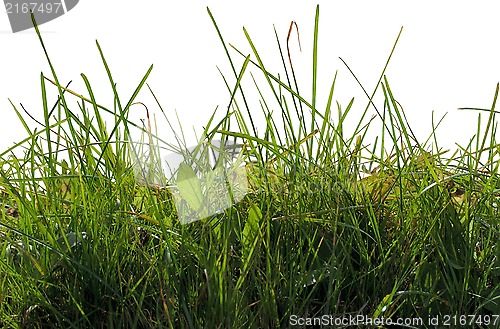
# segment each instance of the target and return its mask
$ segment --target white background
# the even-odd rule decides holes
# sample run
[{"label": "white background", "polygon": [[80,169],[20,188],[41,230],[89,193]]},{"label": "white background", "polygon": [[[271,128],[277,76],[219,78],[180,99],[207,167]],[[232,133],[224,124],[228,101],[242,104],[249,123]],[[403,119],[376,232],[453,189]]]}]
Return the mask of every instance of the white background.
[{"label": "white background", "polygon": [[[112,109],[113,100],[110,87],[95,42],[99,41],[117,83],[124,104],[150,65],[155,65],[148,81],[170,119],[175,122],[177,111],[189,144],[194,142],[193,127],[199,134],[217,105],[223,113],[230,99],[217,67],[221,69],[232,85],[235,81],[223,49],[206,9],[210,8],[226,41],[234,45],[246,54],[252,53],[241,27],[246,27],[270,72],[283,72],[273,29],[273,23],[284,48],[291,20],[298,22],[302,49],[300,53],[293,32],[291,47],[300,87],[306,98],[310,101],[313,33],[316,1],[152,1],[80,0],[79,4],[64,16],[40,26],[49,55],[63,84],[73,80],[70,88],[87,96],[80,74],[85,73],[94,89],[98,102]],[[430,134],[432,110],[437,119],[448,113],[438,133],[442,147],[452,147],[456,141],[464,145],[475,132],[477,112],[457,111],[458,107],[491,107],[496,84],[500,79],[500,9],[494,2],[420,1],[319,1],[320,7],[319,45],[318,109],[324,108],[333,76],[338,71],[335,99],[344,109],[354,96],[353,119],[364,110],[367,100],[339,57],[344,59],[369,91],[373,90],[400,29],[405,26],[392,60],[386,73],[396,98],[402,105],[413,129],[422,140]],[[27,135],[10,105],[9,98],[21,111],[20,102],[37,119],[42,120],[40,73],[51,74],[36,34],[32,31],[12,34],[6,13],[0,12],[0,151]],[[260,113],[257,95],[251,93],[252,83],[249,78],[245,83],[254,113]],[[152,110],[157,107],[145,88],[136,100],[146,103]],[[131,111],[139,118],[145,117],[142,107],[133,107]],[[256,67],[249,67],[248,73],[260,76]],[[241,59],[233,50],[232,54],[240,69]],[[164,121],[158,119],[162,132],[168,130]],[[31,128],[41,128],[26,118]],[[69,98],[76,112],[76,98]],[[278,109],[270,98],[271,107]],[[56,90],[48,86],[54,96]]]}]

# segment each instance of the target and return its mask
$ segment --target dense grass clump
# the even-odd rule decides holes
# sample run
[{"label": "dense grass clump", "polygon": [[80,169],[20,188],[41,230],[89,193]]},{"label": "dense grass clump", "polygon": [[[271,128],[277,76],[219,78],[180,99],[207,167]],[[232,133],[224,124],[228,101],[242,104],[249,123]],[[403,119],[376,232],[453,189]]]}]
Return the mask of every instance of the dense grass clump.
[{"label": "dense grass clump", "polygon": [[[209,145],[215,140],[237,140],[243,147],[239,158],[244,160],[249,193],[226,210],[186,225],[181,225],[170,183],[157,172],[156,149],[161,142],[150,123],[142,125],[129,121],[128,114],[152,69],[151,65],[126,103],[116,92],[114,81],[101,48],[97,45],[115,97],[112,107],[103,106],[95,99],[90,82],[82,75],[88,97],[67,88],[59,81],[48,56],[52,76],[40,76],[44,122],[37,122],[43,129],[31,130],[17,106],[12,105],[29,134],[27,138],[0,154],[0,327],[123,328],[169,327],[174,328],[264,328],[292,326],[307,318],[362,316],[372,319],[401,319],[422,318],[422,322],[403,322],[407,327],[435,327],[427,320],[440,315],[441,326],[447,315],[470,315],[475,327],[497,327],[500,320],[500,258],[498,145],[495,135],[497,127],[495,108],[498,86],[491,109],[473,109],[488,113],[486,128],[478,116],[478,129],[468,145],[450,154],[439,147],[435,132],[423,143],[416,140],[383,72],[354,133],[346,137],[344,124],[354,101],[344,107],[333,102],[335,79],[325,108],[316,108],[316,81],[311,101],[299,93],[289,66],[284,64],[285,80],[267,70],[248,33],[244,31],[254,54],[244,57],[240,71],[214,21],[232,68],[235,84],[226,81],[231,100],[220,123],[212,118],[200,138],[200,145]],[[254,123],[255,109],[250,110],[243,89],[243,78],[249,66],[257,68],[275,99],[260,99],[266,126],[259,136]],[[137,151],[131,142],[132,129],[141,130],[146,137],[139,152],[147,157],[138,180]],[[317,80],[318,14],[316,15],[312,75]],[[366,137],[376,124],[380,123],[377,140],[367,141]],[[371,101],[377,92],[383,92],[385,101],[378,107]],[[48,101],[49,85],[58,97],[52,106]],[[364,123],[370,107],[376,109],[377,116]],[[451,326],[461,327],[463,318],[450,321]],[[185,154],[191,167],[197,166],[195,159]],[[105,124],[104,115],[113,118]],[[264,87],[257,84],[260,96]],[[177,150],[187,149],[180,143]]]}]

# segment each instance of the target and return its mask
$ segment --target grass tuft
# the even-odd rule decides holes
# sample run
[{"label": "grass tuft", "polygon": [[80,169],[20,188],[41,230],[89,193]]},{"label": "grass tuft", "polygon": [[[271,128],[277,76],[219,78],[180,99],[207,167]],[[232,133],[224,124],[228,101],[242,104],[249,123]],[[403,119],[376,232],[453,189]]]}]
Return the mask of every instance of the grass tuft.
[{"label": "grass tuft", "polygon": [[[252,53],[246,55],[232,45],[227,45],[212,13],[208,11],[232,69],[228,77],[221,73],[231,97],[222,119],[215,123],[215,112],[203,132],[198,145],[189,151],[177,134],[177,151],[186,158],[182,175],[189,176],[178,188],[187,190],[195,180],[197,194],[184,197],[191,208],[201,201],[194,197],[204,193],[218,198],[198,176],[202,164],[198,159],[216,140],[241,146],[240,161],[247,163],[243,172],[248,183],[248,192],[226,209],[185,225],[181,223],[175,191],[171,188],[175,182],[164,176],[159,150],[164,142],[156,135],[156,117],[150,117],[148,107],[136,100],[145,84],[153,66],[147,69],[136,89],[123,103],[102,48],[96,43],[115,98],[111,106],[101,105],[95,98],[90,82],[83,74],[87,97],[60,84],[37,27],[41,44],[51,68],[51,76],[40,75],[44,119],[31,129],[23,112],[11,102],[28,136],[0,154],[0,327],[167,327],[167,328],[292,327],[297,318],[365,316],[370,318],[420,318],[422,322],[406,323],[407,327],[434,327],[427,322],[430,317],[452,315],[482,315],[482,324],[475,317],[474,327],[497,327],[500,320],[500,201],[496,108],[498,84],[491,109],[470,109],[489,116],[485,128],[478,114],[477,132],[466,145],[453,152],[440,149],[433,120],[433,133],[424,142],[417,141],[385,75],[388,59],[375,90],[370,94],[366,91],[368,104],[361,114],[352,114],[354,99],[344,107],[334,101],[337,74],[334,76],[325,108],[318,108],[317,73],[319,7],[316,9],[314,27],[312,101],[299,92],[287,40],[287,53],[280,54],[284,67],[268,69],[248,30],[243,29]],[[144,105],[149,119],[146,125],[132,122],[127,118],[131,106]],[[262,111],[252,107],[245,92],[249,73]],[[352,135],[346,135],[346,118],[356,115],[360,117]],[[139,130],[143,137],[138,143],[132,140],[132,130]],[[373,104],[374,95],[383,93],[383,104]],[[57,100],[50,105],[48,95],[54,87]],[[170,115],[157,104],[170,127]],[[265,124],[262,131],[257,130],[259,115]],[[229,180],[238,172],[228,171]],[[374,133],[380,138],[367,140]]]}]

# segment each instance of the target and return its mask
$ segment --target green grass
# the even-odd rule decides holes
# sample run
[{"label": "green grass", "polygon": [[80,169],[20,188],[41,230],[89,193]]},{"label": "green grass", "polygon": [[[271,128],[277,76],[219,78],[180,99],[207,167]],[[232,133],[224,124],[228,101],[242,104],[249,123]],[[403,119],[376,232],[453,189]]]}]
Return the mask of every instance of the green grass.
[{"label": "green grass", "polygon": [[[74,92],[60,82],[40,38],[52,71],[50,77],[40,76],[44,121],[32,130],[20,110],[12,104],[29,137],[0,154],[0,327],[123,328],[169,327],[174,328],[242,328],[289,327],[291,316],[308,317],[362,315],[374,318],[403,318],[454,315],[500,315],[499,172],[496,111],[497,89],[490,109],[470,109],[487,116],[486,127],[478,114],[477,131],[467,144],[451,154],[439,148],[435,122],[431,136],[423,142],[416,139],[384,73],[384,69],[363,113],[352,114],[354,99],[346,107],[334,102],[335,75],[325,109],[317,107],[317,49],[321,36],[318,32],[319,7],[315,20],[312,95],[300,94],[286,56],[282,53],[283,68],[266,68],[264,54],[259,53],[248,31],[244,31],[253,53],[247,56],[226,43],[209,11],[232,69],[224,79],[232,99],[219,122],[211,118],[199,141],[235,139],[243,144],[249,190],[243,199],[223,212],[187,225],[181,225],[170,189],[136,180],[131,141],[131,130],[141,129],[147,139],[138,153],[148,152],[154,161],[159,141],[151,124],[132,123],[127,117],[153,66],[148,69],[131,96],[124,99],[118,93],[102,49],[97,45],[115,97],[113,104],[104,107],[94,98],[90,82],[82,73],[87,90]],[[264,82],[254,79],[262,111],[250,107],[243,87],[250,70],[261,75]],[[267,119],[264,131],[256,131],[257,114]],[[370,102],[378,92],[385,96],[382,105]],[[147,175],[157,173],[156,162],[150,160]],[[344,125],[352,117],[361,123],[353,129]],[[53,91],[58,101],[49,105],[48,94]],[[167,123],[173,114],[161,110]],[[496,325],[478,324],[474,327],[498,327],[499,318]],[[377,116],[366,120],[374,108]],[[434,327],[425,322],[414,327]],[[161,177],[147,176],[156,183]],[[375,133],[376,140],[366,139]]]}]

